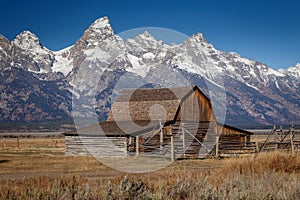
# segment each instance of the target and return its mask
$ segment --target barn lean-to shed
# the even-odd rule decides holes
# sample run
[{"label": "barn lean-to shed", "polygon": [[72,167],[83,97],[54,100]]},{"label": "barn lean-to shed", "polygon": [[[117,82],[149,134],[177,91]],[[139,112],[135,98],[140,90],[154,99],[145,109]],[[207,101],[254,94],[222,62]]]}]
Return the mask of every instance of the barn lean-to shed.
[{"label": "barn lean-to shed", "polygon": [[215,146],[217,141],[228,140],[241,144],[250,140],[250,132],[219,123],[216,120],[212,107],[210,99],[205,96],[197,86],[192,87],[172,88],[146,89],[124,90],[122,93],[115,101],[112,107],[107,120],[96,125],[88,127],[82,128],[80,132],[84,134],[72,133],[66,133],[66,155],[81,155],[92,154],[101,157],[124,157],[132,155],[137,155],[178,158],[203,158],[211,153]]}]

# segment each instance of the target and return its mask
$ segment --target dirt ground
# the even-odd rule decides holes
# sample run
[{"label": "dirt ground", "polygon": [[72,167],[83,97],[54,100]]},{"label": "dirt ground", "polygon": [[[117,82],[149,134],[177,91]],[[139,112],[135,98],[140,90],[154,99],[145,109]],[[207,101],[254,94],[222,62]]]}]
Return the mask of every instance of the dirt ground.
[{"label": "dirt ground", "polygon": [[[16,138],[6,138],[5,141],[1,140],[0,153],[0,179],[19,179],[31,177],[45,176],[49,176],[80,175],[84,176],[90,179],[108,179],[127,173],[110,168],[103,164],[92,156],[65,156],[64,151],[64,138],[60,137],[51,137],[49,138],[19,138],[18,142]],[[175,171],[179,173],[187,171],[208,171],[219,168],[223,165],[223,161],[215,159],[206,159],[204,160],[179,160],[169,165],[165,168],[160,169],[158,172],[167,171]],[[143,162],[142,158],[139,160],[133,158],[135,163]],[[124,160],[124,166],[128,160]]]}]

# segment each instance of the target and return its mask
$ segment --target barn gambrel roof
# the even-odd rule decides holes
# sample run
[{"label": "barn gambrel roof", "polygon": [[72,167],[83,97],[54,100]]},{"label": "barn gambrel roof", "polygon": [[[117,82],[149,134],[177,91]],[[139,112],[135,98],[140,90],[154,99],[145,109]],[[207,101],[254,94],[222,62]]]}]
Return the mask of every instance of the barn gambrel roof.
[{"label": "barn gambrel roof", "polygon": [[[107,121],[149,121],[153,120],[166,119],[166,121],[170,121],[175,120],[181,102],[196,90],[208,101],[210,102],[209,98],[208,98],[201,92],[197,86],[189,86],[191,87],[170,88],[146,89],[124,90],[120,96],[116,99],[113,105],[109,115]],[[148,114],[152,112],[152,116]]]}]

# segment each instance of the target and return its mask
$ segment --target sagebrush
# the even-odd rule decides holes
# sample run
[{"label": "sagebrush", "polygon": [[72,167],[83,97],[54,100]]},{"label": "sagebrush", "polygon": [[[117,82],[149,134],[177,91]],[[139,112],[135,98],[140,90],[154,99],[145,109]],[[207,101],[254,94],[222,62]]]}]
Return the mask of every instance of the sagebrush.
[{"label": "sagebrush", "polygon": [[236,159],[233,158],[226,160],[222,168],[214,170],[180,171],[163,170],[145,174],[134,174],[120,175],[105,182],[87,178],[82,176],[39,177],[14,180],[2,180],[0,186],[0,199],[300,199],[300,156],[277,152],[272,153],[262,154],[255,159],[249,158]]}]

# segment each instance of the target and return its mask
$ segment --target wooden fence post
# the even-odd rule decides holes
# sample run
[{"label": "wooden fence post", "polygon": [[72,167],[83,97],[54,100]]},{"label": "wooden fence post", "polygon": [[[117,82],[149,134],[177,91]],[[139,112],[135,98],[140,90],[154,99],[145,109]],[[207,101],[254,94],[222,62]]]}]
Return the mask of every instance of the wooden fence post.
[{"label": "wooden fence post", "polygon": [[259,145],[257,139],[255,142],[256,150],[257,155],[259,152]]},{"label": "wooden fence post", "polygon": [[282,141],[283,137],[283,126],[281,124],[280,129],[280,141]]},{"label": "wooden fence post", "polygon": [[175,161],[175,157],[174,144],[174,137],[175,136],[171,135],[171,162],[174,162]]},{"label": "wooden fence post", "polygon": [[161,119],[159,120],[160,126],[160,151],[162,154],[163,146],[163,129],[161,121]]},{"label": "wooden fence post", "polygon": [[274,134],[275,150],[278,150],[278,133],[274,124],[275,129]]},{"label": "wooden fence post", "polygon": [[136,136],[136,156],[139,156],[139,136]]},{"label": "wooden fence post", "polygon": [[127,153],[128,144],[127,146],[128,140],[126,136],[125,138],[124,144],[125,152],[125,156],[126,158],[128,154]]},{"label": "wooden fence post", "polygon": [[291,147],[292,156],[293,154],[294,156],[295,150],[293,139],[293,135],[291,133],[290,137]]},{"label": "wooden fence post", "polygon": [[3,137],[3,147],[5,151],[6,149],[6,139],[7,138]]},{"label": "wooden fence post", "polygon": [[294,136],[295,132],[293,131],[295,131],[294,124],[292,124],[291,127],[291,134],[294,140]]},{"label": "wooden fence post", "polygon": [[17,138],[17,147],[19,148],[20,147],[19,138]]},{"label": "wooden fence post", "polygon": [[185,159],[186,156],[186,152],[185,154],[186,150],[185,137],[184,127],[184,123],[182,123],[182,140],[183,148],[182,146],[183,150],[183,155]]},{"label": "wooden fence post", "polygon": [[216,139],[216,157],[218,160],[219,156],[219,136],[217,136]]},{"label": "wooden fence post", "polygon": [[170,124],[170,128],[171,142],[171,162],[174,162],[175,160],[175,155],[174,140],[174,135],[172,133],[172,127]]}]

